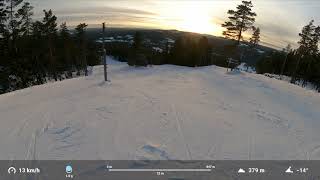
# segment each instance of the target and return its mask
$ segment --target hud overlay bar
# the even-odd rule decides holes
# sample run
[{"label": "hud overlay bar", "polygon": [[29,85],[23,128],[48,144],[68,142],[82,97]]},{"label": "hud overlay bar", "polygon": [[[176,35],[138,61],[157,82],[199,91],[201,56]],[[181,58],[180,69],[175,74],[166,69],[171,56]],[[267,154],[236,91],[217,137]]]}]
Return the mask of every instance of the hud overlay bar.
[{"label": "hud overlay bar", "polygon": [[0,161],[0,180],[66,180],[70,179],[83,180],[215,180],[238,180],[243,179],[247,180],[256,179],[261,180],[265,179],[280,180],[320,180],[320,161],[236,161],[232,160],[220,161],[159,161],[144,160],[130,161],[97,161]]}]

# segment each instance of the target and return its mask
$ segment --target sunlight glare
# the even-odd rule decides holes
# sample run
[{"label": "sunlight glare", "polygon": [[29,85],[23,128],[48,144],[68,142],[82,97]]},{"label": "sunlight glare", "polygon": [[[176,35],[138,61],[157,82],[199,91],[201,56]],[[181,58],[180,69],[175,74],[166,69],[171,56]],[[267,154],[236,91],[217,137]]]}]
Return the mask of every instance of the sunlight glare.
[{"label": "sunlight glare", "polygon": [[198,5],[196,7],[192,4],[188,4],[190,5],[183,6],[178,10],[177,10],[175,14],[182,20],[177,25],[180,30],[182,30],[199,33],[207,34],[211,34],[215,32],[215,28],[214,23],[210,14],[207,7]]}]

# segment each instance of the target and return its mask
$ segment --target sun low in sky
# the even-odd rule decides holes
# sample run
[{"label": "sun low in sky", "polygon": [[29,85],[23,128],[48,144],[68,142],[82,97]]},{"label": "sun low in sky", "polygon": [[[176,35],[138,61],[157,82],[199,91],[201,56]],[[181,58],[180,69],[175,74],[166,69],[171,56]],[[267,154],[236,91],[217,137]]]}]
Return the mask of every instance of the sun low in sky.
[{"label": "sun low in sky", "polygon": [[[82,22],[85,22],[90,25],[97,25],[105,21],[109,26],[118,27],[144,27],[149,28],[172,29],[221,36],[224,29],[220,25],[228,19],[227,11],[230,9],[235,9],[238,4],[241,4],[241,0],[159,0],[67,0],[58,0],[54,1],[48,0],[29,0],[35,7],[36,15],[42,17],[42,9],[52,9],[58,17],[58,21],[62,22],[66,21],[68,25],[75,25]],[[284,47],[288,44],[295,45],[298,40],[298,35],[304,25],[306,25],[311,19],[315,20],[316,24],[320,24],[320,15],[318,11],[320,8],[320,1],[312,0],[307,1],[299,0],[285,0],[281,1],[275,0],[252,0],[254,6],[252,10],[258,14],[255,25],[260,27],[262,44],[278,48]],[[249,31],[245,36],[246,37],[251,36]]]},{"label": "sun low in sky", "polygon": [[[178,28],[193,32],[204,33],[208,33],[217,32],[214,26],[215,24],[212,22],[211,21],[210,16],[205,12],[201,11],[201,9],[194,9],[196,10],[188,9],[182,9],[180,13],[182,14],[176,14],[180,16],[181,16],[182,22],[177,24],[177,26]],[[190,14],[190,10],[194,11],[196,12],[191,13]]]},{"label": "sun low in sky", "polygon": [[212,6],[210,6],[210,2],[204,1],[189,1],[185,2],[181,1],[173,4],[166,2],[158,3],[158,7],[163,7],[158,9],[159,17],[170,21],[165,21],[161,22],[163,26],[168,26],[172,28],[180,30],[193,32],[207,34],[220,35],[222,31],[221,25],[217,22],[216,22],[214,18]]}]

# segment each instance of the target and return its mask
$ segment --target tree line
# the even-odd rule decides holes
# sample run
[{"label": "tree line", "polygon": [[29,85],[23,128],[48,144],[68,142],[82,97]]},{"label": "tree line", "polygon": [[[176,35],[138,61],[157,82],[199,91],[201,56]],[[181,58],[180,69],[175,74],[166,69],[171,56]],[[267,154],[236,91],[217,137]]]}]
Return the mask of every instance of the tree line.
[{"label": "tree line", "polygon": [[[130,47],[123,45],[114,46],[111,50],[111,55],[114,55],[118,57],[122,60],[127,59],[129,65],[144,66],[148,64],[170,64],[194,67],[199,66],[216,65],[225,67],[228,66],[228,58],[232,58],[236,59],[240,62],[247,56],[252,53],[258,45],[260,40],[260,28],[254,26],[255,18],[257,15],[252,9],[253,5],[251,1],[242,1],[242,4],[237,6],[237,10],[229,10],[228,13],[230,15],[229,19],[230,20],[221,25],[227,29],[223,33],[227,39],[235,40],[235,44],[224,46],[225,51],[221,54],[214,52],[212,46],[206,36],[199,37],[190,33],[183,35],[177,39],[172,47],[168,47],[168,45],[164,48],[162,53],[153,52],[152,49],[145,46],[142,35],[138,32],[134,35],[134,44]],[[248,48],[244,50],[239,47],[241,41],[244,42],[243,33],[251,29],[253,33],[249,41],[243,43],[248,44]],[[118,52],[123,52],[125,48],[129,53],[124,57]]]},{"label": "tree line", "polygon": [[314,20],[311,20],[307,25],[303,27],[301,33],[299,33],[300,39],[298,43],[299,47],[296,49],[292,49],[290,45],[289,45],[281,51],[276,51],[272,52],[267,56],[257,63],[257,72],[262,74],[265,73],[269,73],[290,76],[291,78],[291,83],[295,84],[302,81],[302,86],[306,86],[308,82],[309,82],[315,85],[317,90],[320,91],[320,54],[319,50],[320,30],[320,26],[314,25]]},{"label": "tree line", "polygon": [[56,81],[82,75],[87,75],[87,66],[91,66],[100,63],[100,59],[97,48],[95,44],[87,40],[86,33],[87,24],[83,23],[79,24],[74,30],[70,30],[64,21],[58,28],[57,19],[52,10],[43,10],[44,16],[41,20],[33,21],[33,6],[28,2],[23,2],[23,0],[0,0],[0,89],[0,93],[11,91],[45,83],[52,80]]},{"label": "tree line", "polygon": [[200,37],[200,38],[188,33],[178,38],[173,45],[169,45],[169,43],[167,43],[161,52],[154,51],[152,48],[143,43],[144,42],[143,37],[138,31],[134,37],[134,41],[130,49],[127,59],[130,66],[146,66],[149,64],[159,65],[164,64],[172,64],[177,65],[194,67],[199,66],[203,66],[211,64],[209,55],[211,48],[208,41],[208,38],[204,36]]},{"label": "tree line", "polygon": [[[316,86],[317,90],[320,90],[320,58],[318,44],[319,46],[320,34],[320,26],[314,25],[314,20],[311,20],[302,30],[299,34],[300,38],[298,49],[293,49],[289,46],[280,51],[275,51],[271,52],[258,61],[256,65],[257,72],[262,74],[265,73],[269,73],[290,76],[291,78],[291,83],[302,82],[302,86],[306,86],[309,81]],[[237,47],[243,39],[242,34],[250,28],[253,32],[252,36],[249,41],[249,46],[242,55],[245,54],[250,54],[250,51],[257,46],[260,40],[260,28],[254,26],[255,18],[257,15],[252,9],[253,5],[251,1],[242,1],[242,4],[238,5],[236,10],[229,10],[228,13],[230,15],[229,19],[230,20],[221,25],[227,29],[223,33],[226,38],[236,40],[234,48],[237,49]],[[239,59],[244,58],[240,55]]]}]

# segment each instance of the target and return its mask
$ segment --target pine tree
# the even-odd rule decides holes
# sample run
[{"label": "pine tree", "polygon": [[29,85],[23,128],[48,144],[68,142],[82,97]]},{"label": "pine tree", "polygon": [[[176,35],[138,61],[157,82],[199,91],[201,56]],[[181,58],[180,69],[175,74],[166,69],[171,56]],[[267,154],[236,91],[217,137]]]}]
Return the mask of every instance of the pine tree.
[{"label": "pine tree", "polygon": [[250,39],[250,45],[252,48],[257,46],[259,44],[260,40],[260,28],[257,28],[253,27],[253,33],[251,38]]},{"label": "pine tree", "polygon": [[70,34],[69,30],[67,26],[66,22],[65,22],[61,24],[60,27],[60,36],[63,38],[69,38]]},{"label": "pine tree", "polygon": [[[7,9],[9,9],[9,21],[8,26],[9,24],[9,29],[11,32],[12,36],[15,36],[16,35],[17,27],[19,25],[17,19],[17,14],[15,12],[15,8],[23,2],[23,0],[5,0],[8,2],[8,6]],[[12,38],[15,39],[15,37]]]},{"label": "pine tree", "polygon": [[[5,53],[6,45],[5,41],[5,37],[7,33],[6,24],[8,18],[7,15],[8,11],[6,9],[5,0],[0,0],[0,56],[4,57]],[[5,62],[0,62],[0,67],[3,63]],[[3,61],[2,59],[1,61]]]},{"label": "pine tree", "polygon": [[237,6],[237,10],[229,10],[228,13],[230,15],[229,19],[230,20],[221,25],[224,27],[228,30],[222,32],[224,33],[223,34],[226,38],[233,39],[237,40],[237,44],[240,44],[240,40],[242,39],[242,34],[250,28],[252,27],[255,20],[256,13],[251,10],[253,6],[251,1],[242,1],[242,4]]},{"label": "pine tree", "polygon": [[292,50],[292,48],[291,44],[288,44],[285,48],[284,47],[282,51],[287,54],[288,52],[289,54]]},{"label": "pine tree", "polygon": [[[20,4],[21,4],[23,0],[6,0],[7,4],[6,2],[7,7],[6,7],[8,15],[8,23],[6,23],[7,27],[7,30],[5,34],[6,38],[7,40],[8,38],[7,44],[9,50],[16,53],[17,52],[16,41],[17,37],[18,39],[19,32],[19,28],[20,24],[18,20],[19,18],[19,14],[17,13],[16,12],[15,8]],[[15,51],[12,51],[13,50]]]},{"label": "pine tree", "polygon": [[318,47],[320,40],[320,26],[319,26],[315,28],[314,27],[314,32],[312,36],[312,43],[311,41],[313,49],[313,54],[315,55],[319,53],[319,49]]},{"label": "pine tree", "polygon": [[319,52],[318,45],[320,37],[320,28],[315,26],[314,24],[314,20],[311,20],[308,25],[304,26],[301,33],[299,33],[300,38],[301,38],[299,42],[298,41],[299,47],[297,50],[298,58],[295,69],[294,69],[291,82],[294,83],[296,79],[296,75],[299,69],[299,67],[301,63],[301,61],[307,63],[306,72],[304,72],[305,76],[305,80],[304,83],[308,77],[307,77],[310,72],[311,65],[314,61],[315,57]]},{"label": "pine tree", "polygon": [[320,26],[316,27],[314,27],[312,35],[312,39],[310,43],[311,51],[310,57],[306,60],[307,66],[307,67],[304,79],[304,86],[305,86],[308,80],[308,78],[309,80],[311,75],[312,77],[313,72],[311,72],[311,68],[312,64],[316,64],[315,61],[317,61],[319,56],[319,50],[318,46],[320,39]]},{"label": "pine tree", "polygon": [[6,46],[5,40],[4,38],[6,31],[7,12],[4,0],[0,0],[0,58],[0,94],[4,92],[7,88],[6,86],[8,85],[7,78],[8,77],[5,69],[8,69],[4,66],[7,66],[7,56],[8,52]]},{"label": "pine tree", "polygon": [[11,22],[14,18],[14,8],[16,7],[24,1],[22,0],[5,0],[9,3],[8,7],[9,11],[9,16]]},{"label": "pine tree", "polygon": [[301,33],[299,33],[299,35],[301,38],[299,42],[297,43],[299,44],[298,53],[302,56],[310,55],[316,53],[317,51],[317,43],[314,43],[319,40],[314,37],[316,37],[314,33],[316,28],[314,24],[314,20],[311,20],[308,25],[304,26]]},{"label": "pine tree", "polygon": [[49,11],[43,10],[43,11],[45,14],[45,16],[42,21],[43,27],[42,29],[44,36],[55,36],[57,32],[57,24],[56,22],[57,18],[53,13],[51,9]]},{"label": "pine tree", "polygon": [[42,21],[42,25],[40,26],[42,33],[45,38],[47,42],[49,66],[50,72],[53,76],[53,77],[57,82],[58,78],[57,76],[56,65],[57,65],[54,58],[54,40],[56,36],[57,32],[57,22],[56,24],[57,17],[54,15],[53,14],[52,10],[47,11],[45,10],[42,11],[45,13],[45,16]]},{"label": "pine tree", "polygon": [[[86,25],[84,23],[80,29],[84,30],[79,32],[74,40],[65,23],[62,24],[58,36],[57,29],[56,17],[51,10],[48,11],[44,10],[44,18],[40,21],[32,22],[32,11],[33,7],[29,3],[25,3],[20,7],[21,0],[0,0],[0,94],[6,92],[15,90],[39,84],[45,83],[47,78],[62,79],[61,75],[72,71],[75,65],[86,65],[86,59],[81,62],[77,62],[77,56],[82,55],[81,52],[77,53],[75,49],[82,50],[80,51],[89,54],[81,57],[88,58],[88,62],[95,66],[99,59],[97,55],[97,48],[94,43],[92,46],[88,40],[88,49],[82,42],[78,43],[77,39],[85,39],[77,37],[82,37]],[[76,43],[80,45],[76,48]]]},{"label": "pine tree", "polygon": [[61,53],[63,57],[63,62],[67,67],[68,72],[67,77],[70,78],[72,77],[72,70],[74,69],[72,59],[72,41],[71,39],[69,30],[67,26],[66,22],[65,22],[60,25],[60,32],[59,30],[60,38],[60,47],[62,47],[61,52],[63,53]]},{"label": "pine tree", "polygon": [[[85,69],[85,73],[86,77],[88,75],[87,68],[87,57],[86,41],[85,30],[88,25],[84,23],[81,23],[75,28],[76,32],[77,41],[78,41],[80,48],[80,53],[79,51],[80,56],[80,60],[79,65],[80,68],[84,68]],[[78,69],[78,74],[80,74],[80,69]]]},{"label": "pine tree", "polygon": [[137,50],[141,49],[142,45],[142,37],[140,32],[136,32],[134,36],[133,48],[136,50]]},{"label": "pine tree", "polygon": [[20,32],[25,36],[29,36],[31,33],[32,24],[32,20],[33,12],[32,13],[33,8],[30,4],[29,2],[25,2],[23,6],[18,10],[18,15],[21,17],[20,22],[21,28]]},{"label": "pine tree", "polygon": [[44,58],[45,59],[40,58],[43,57],[44,53],[46,56],[48,51],[47,48],[47,42],[45,42],[45,40],[43,36],[44,35],[42,31],[43,31],[43,26],[42,22],[38,21],[36,21],[32,23],[31,28],[31,37],[32,41],[31,45],[32,49],[32,58],[34,63],[34,67],[36,70],[35,75],[37,84],[42,84],[46,82],[46,72],[45,66],[47,63],[46,59]]},{"label": "pine tree", "polygon": [[5,5],[5,0],[0,0],[0,38],[2,38],[3,37],[5,32],[6,24],[5,24],[7,20],[7,14],[8,12]]},{"label": "pine tree", "polygon": [[140,32],[136,32],[134,36],[133,42],[130,55],[128,62],[128,65],[132,66],[139,65],[145,65],[145,63],[141,61],[144,61],[144,58],[141,53],[142,49],[142,42],[143,42],[141,33]]}]

